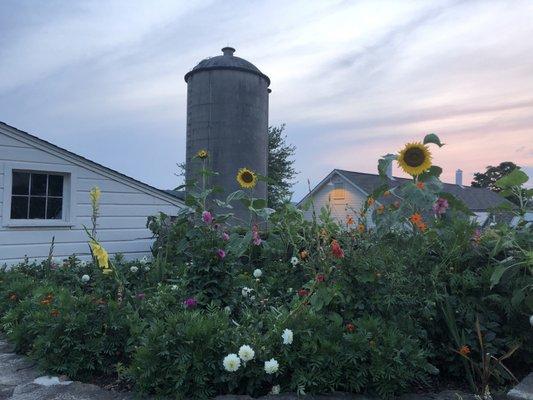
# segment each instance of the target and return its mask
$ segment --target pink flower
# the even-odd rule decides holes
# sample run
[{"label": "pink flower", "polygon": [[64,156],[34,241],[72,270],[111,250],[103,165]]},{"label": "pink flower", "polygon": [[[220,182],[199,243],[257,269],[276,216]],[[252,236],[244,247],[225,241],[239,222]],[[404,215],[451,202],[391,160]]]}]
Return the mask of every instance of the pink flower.
[{"label": "pink flower", "polygon": [[261,245],[262,241],[260,237],[260,236],[257,225],[254,225],[252,229],[252,234],[253,244],[257,246]]},{"label": "pink flower", "polygon": [[202,216],[202,220],[207,224],[211,224],[213,222],[213,218],[212,214],[208,211],[203,211]]},{"label": "pink flower", "polygon": [[216,254],[221,260],[225,258],[226,254],[226,252],[222,249],[218,249],[216,253]]},{"label": "pink flower", "polygon": [[137,299],[142,300],[146,299],[145,298],[145,294],[141,292],[142,293],[139,293],[136,295]]},{"label": "pink flower", "polygon": [[438,216],[444,214],[449,207],[448,201],[446,199],[439,197],[435,203],[434,202],[433,209],[434,213]]},{"label": "pink flower", "polygon": [[185,307],[191,309],[191,308],[195,308],[197,305],[197,300],[194,298],[189,298],[185,300],[184,301],[183,303]]},{"label": "pink flower", "polygon": [[230,237],[228,233],[227,232],[223,232],[222,235],[222,239],[225,241],[229,241],[230,239]]}]

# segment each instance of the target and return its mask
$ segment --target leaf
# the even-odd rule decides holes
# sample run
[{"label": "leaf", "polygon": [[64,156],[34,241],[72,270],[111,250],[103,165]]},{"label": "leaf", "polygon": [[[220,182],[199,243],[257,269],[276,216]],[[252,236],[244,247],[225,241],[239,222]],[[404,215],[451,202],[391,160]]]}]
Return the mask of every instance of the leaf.
[{"label": "leaf", "polygon": [[428,180],[430,177],[434,177],[439,178],[442,172],[443,171],[441,167],[434,165],[429,168],[430,169],[419,176],[419,180],[424,181]]},{"label": "leaf", "polygon": [[266,207],[267,205],[267,201],[264,199],[253,199],[251,203],[251,207],[255,210],[258,210]]},{"label": "leaf", "polygon": [[425,136],[423,142],[425,144],[430,144],[430,143],[438,145],[440,147],[441,147],[445,144],[443,143],[441,143],[439,137],[435,134],[432,133]]},{"label": "leaf", "polygon": [[528,181],[529,179],[527,174],[517,168],[515,169],[507,175],[497,180],[495,183],[496,186],[503,189],[508,188],[514,186],[520,186]]},{"label": "leaf", "polygon": [[387,178],[387,171],[392,162],[397,159],[397,156],[393,154],[388,154],[379,159],[378,162],[378,172],[380,177],[383,178]]},{"label": "leaf", "polygon": [[229,203],[235,200],[239,200],[245,197],[245,195],[244,191],[240,190],[238,190],[229,194],[226,199],[226,203]]},{"label": "leaf", "polygon": [[508,267],[500,265],[494,269],[490,279],[491,284],[490,289],[491,289],[499,283],[503,275],[508,268]]}]

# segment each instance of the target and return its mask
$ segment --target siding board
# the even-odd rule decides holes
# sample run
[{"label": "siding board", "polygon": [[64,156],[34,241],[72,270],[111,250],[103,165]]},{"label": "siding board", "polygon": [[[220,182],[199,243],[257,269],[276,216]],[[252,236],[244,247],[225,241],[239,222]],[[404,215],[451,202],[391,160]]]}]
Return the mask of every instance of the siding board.
[{"label": "siding board", "polygon": [[[19,141],[2,133],[2,127],[0,123],[0,265],[6,263],[11,264],[22,261],[26,254],[30,259],[43,260],[47,257],[52,237],[55,238],[54,257],[67,257],[74,254],[88,255],[87,238],[82,225],[91,226],[91,208],[89,200],[89,191],[96,185],[102,190],[98,223],[98,237],[104,246],[111,254],[122,253],[128,259],[141,257],[150,254],[150,247],[153,241],[151,232],[146,228],[147,218],[161,211],[171,215],[177,214],[182,207],[177,200],[168,200],[158,192],[147,186],[138,187],[126,178],[110,176],[106,170],[101,175],[95,165],[80,158],[76,163],[68,161],[58,153],[57,157],[53,151],[44,151],[23,141]],[[22,162],[31,163],[37,169],[46,170],[46,165],[60,165],[72,168],[76,171],[74,181],[75,223],[74,227],[6,227],[2,222],[4,182],[3,162],[11,163]]]}]

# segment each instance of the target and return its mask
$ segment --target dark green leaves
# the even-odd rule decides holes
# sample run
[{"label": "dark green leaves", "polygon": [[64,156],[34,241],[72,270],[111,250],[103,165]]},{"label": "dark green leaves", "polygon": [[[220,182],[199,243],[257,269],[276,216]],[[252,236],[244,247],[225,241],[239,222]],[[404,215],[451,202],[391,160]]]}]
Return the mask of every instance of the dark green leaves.
[{"label": "dark green leaves", "polygon": [[445,144],[443,142],[442,144],[439,138],[436,134],[434,134],[432,133],[425,136],[423,142],[425,144],[435,144],[441,147]]}]

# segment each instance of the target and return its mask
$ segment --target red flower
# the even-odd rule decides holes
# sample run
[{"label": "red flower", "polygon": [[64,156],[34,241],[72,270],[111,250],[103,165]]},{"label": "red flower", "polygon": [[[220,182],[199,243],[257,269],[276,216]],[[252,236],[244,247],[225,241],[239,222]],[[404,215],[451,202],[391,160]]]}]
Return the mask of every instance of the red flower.
[{"label": "red flower", "polygon": [[316,277],[316,281],[320,283],[320,282],[324,282],[326,278],[324,274],[317,274]]},{"label": "red flower", "polygon": [[301,297],[305,297],[309,295],[309,290],[305,289],[299,289],[298,291],[298,295]]},{"label": "red flower", "polygon": [[356,328],[354,324],[350,323],[349,322],[346,326],[347,331],[351,333],[354,332]]},{"label": "red flower", "polygon": [[344,252],[337,240],[333,240],[331,244],[331,250],[335,258],[343,258],[344,256]]}]

